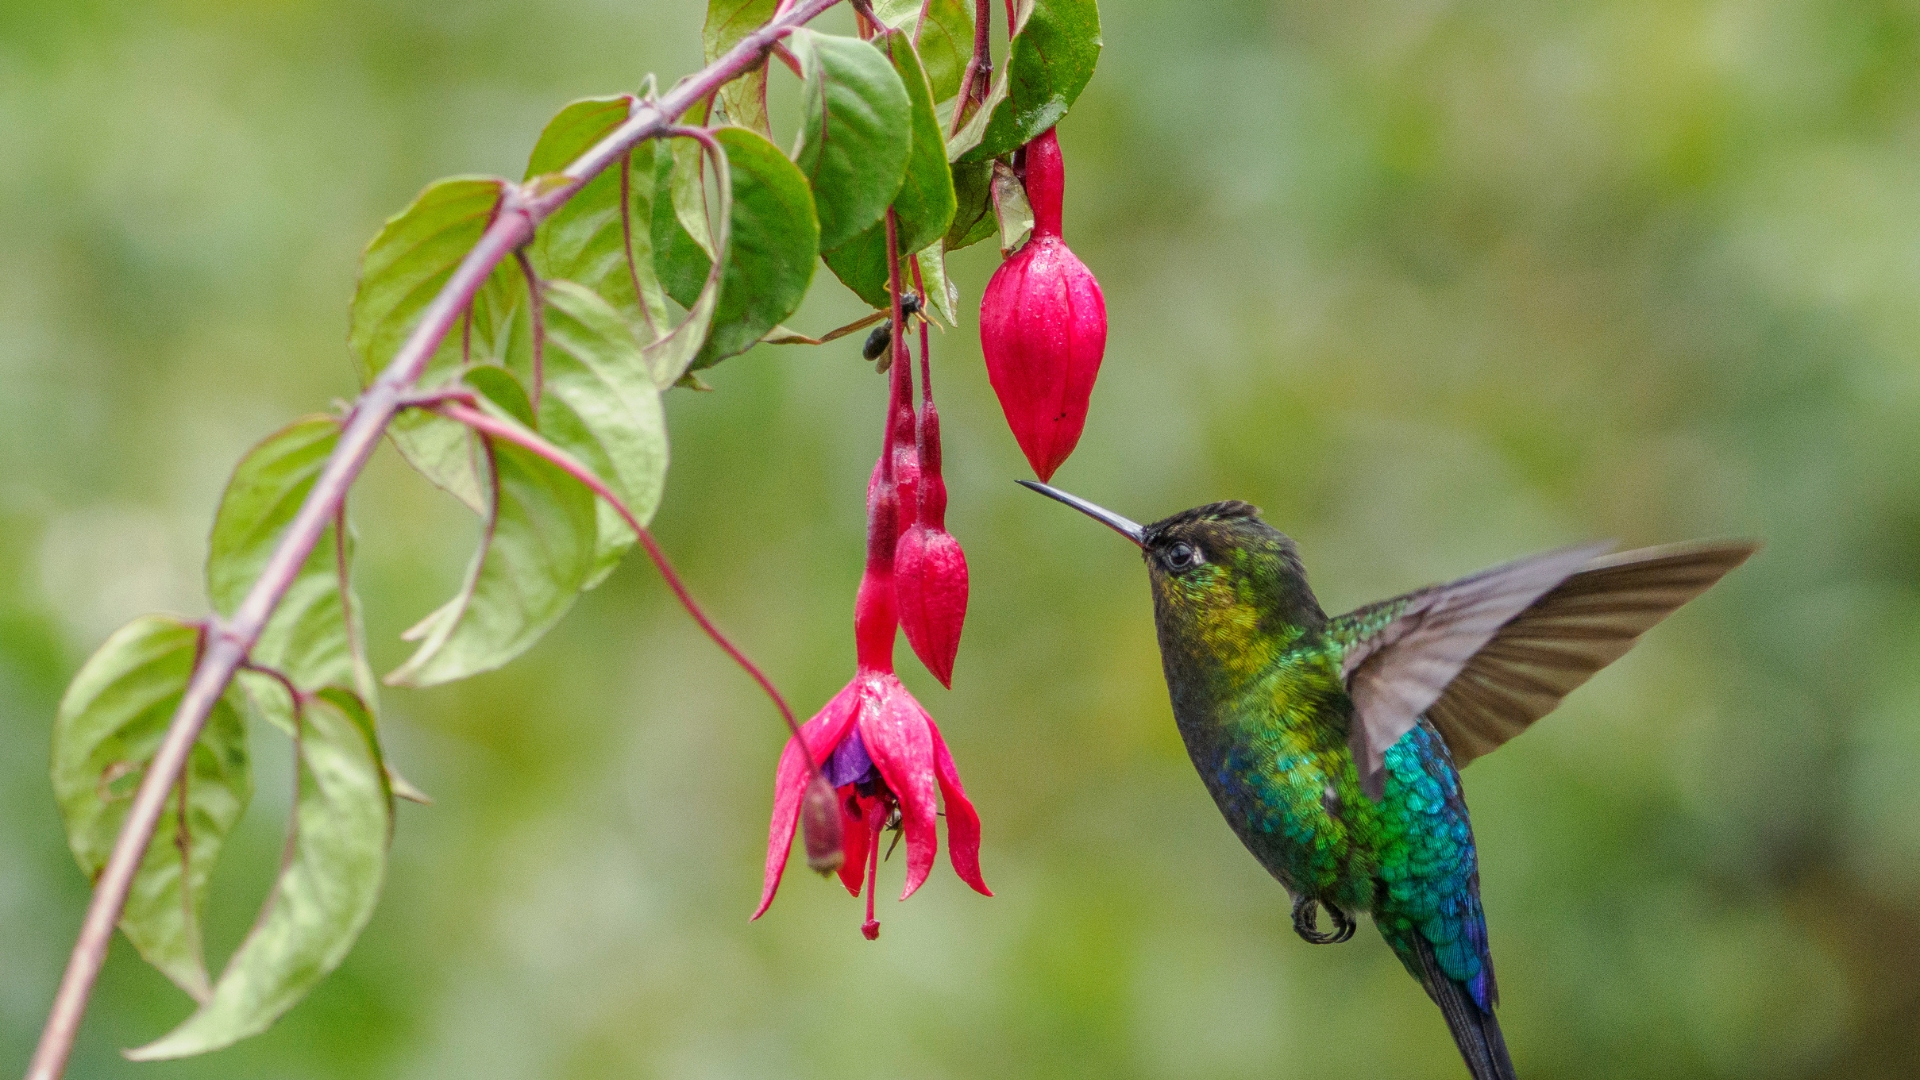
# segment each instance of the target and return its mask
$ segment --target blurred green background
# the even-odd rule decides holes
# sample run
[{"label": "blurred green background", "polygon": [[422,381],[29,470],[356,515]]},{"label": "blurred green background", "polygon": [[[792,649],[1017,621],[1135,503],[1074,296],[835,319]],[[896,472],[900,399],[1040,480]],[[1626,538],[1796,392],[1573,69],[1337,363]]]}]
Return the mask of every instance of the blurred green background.
[{"label": "blurred green background", "polygon": [[[1920,169],[1920,3],[1887,1],[1106,0],[1102,66],[1060,134],[1069,167],[1067,238],[1104,283],[1112,337],[1084,440],[1057,482],[1143,520],[1218,497],[1250,498],[1300,541],[1327,605],[1343,608],[1525,552],[1596,536],[1635,544],[1723,534],[1764,537],[1766,551],[1523,738],[1467,773],[1512,1050],[1527,1077],[1910,1077],[1920,1074]],[[1309,949],[1289,931],[1286,899],[1220,823],[1171,726],[1138,558],[1111,534],[1012,485],[1026,470],[987,387],[971,322],[935,343],[955,532],[968,547],[974,598],[953,692],[942,691],[900,650],[905,676],[941,722],[984,819],[988,901],[942,870],[866,944],[845,892],[796,870],[767,919],[751,926],[779,731],[772,713],[634,557],[523,661],[459,687],[386,696],[391,757],[438,802],[402,808],[386,897],[351,959],[271,1033],[204,1060],[136,1067],[116,1056],[184,1018],[190,1003],[117,942],[71,1068],[72,1077],[1121,1077],[1461,1077],[1441,1019],[1368,928],[1346,948]],[[343,341],[359,247],[429,179],[455,172],[519,173],[540,125],[566,101],[697,67],[701,4],[594,0],[9,0],[0,19],[0,1071],[25,1063],[86,902],[46,782],[48,726],[66,678],[115,625],[150,609],[201,614],[204,535],[227,470],[254,439],[355,389]],[[852,673],[850,611],[883,390],[850,341],[815,350],[763,348],[710,373],[719,393],[670,395],[674,464],[657,532],[711,610],[809,713]],[[452,590],[475,532],[471,519],[384,451],[355,495],[362,587],[383,671],[406,655],[395,636]],[[274,866],[288,786],[284,741],[260,736],[260,795],[218,877],[210,938],[217,959],[243,934]],[[795,325],[818,332],[858,307],[824,271]],[[996,255],[985,243],[955,259],[971,312]]]}]

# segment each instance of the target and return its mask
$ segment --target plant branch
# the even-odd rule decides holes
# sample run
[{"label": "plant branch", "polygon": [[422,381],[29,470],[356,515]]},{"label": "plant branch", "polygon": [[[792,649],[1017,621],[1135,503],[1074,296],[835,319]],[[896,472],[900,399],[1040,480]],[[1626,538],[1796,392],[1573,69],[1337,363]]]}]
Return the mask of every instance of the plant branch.
[{"label": "plant branch", "polygon": [[957,134],[964,125],[973,107],[983,101],[991,84],[992,68],[990,35],[992,8],[991,0],[976,0],[973,52],[964,73],[955,105],[949,135]]},{"label": "plant branch", "polygon": [[93,895],[26,1077],[30,1080],[58,1080],[65,1070],[81,1020],[136,873],[172,790],[209,714],[296,577],[407,394],[485,280],[502,261],[531,238],[536,225],[638,142],[656,135],[693,104],[761,62],[777,39],[834,5],[838,0],[798,0],[710,65],[683,80],[656,101],[642,103],[625,122],[561,171],[571,182],[529,197],[510,187],[502,209],[433,300],[385,370],[356,400],[335,450],[247,596],[231,618],[211,620],[207,638],[177,710],[139,788]]}]

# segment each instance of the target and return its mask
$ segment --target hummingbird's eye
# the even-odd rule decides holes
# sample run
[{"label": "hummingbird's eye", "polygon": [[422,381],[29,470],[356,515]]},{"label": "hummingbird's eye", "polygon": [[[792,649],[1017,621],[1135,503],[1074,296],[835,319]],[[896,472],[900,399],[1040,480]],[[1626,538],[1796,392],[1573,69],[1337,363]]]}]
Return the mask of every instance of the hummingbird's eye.
[{"label": "hummingbird's eye", "polygon": [[1177,572],[1187,570],[1201,561],[1200,553],[1191,545],[1183,541],[1175,543],[1168,548],[1165,556],[1166,562],[1170,569]]}]

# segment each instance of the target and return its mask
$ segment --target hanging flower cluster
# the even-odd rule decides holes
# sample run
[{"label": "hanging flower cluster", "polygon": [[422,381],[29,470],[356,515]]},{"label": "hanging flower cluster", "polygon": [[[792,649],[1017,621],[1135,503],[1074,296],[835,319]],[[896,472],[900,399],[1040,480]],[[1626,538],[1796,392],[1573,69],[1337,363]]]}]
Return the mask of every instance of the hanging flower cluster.
[{"label": "hanging flower cluster", "polygon": [[965,613],[968,571],[959,544],[944,529],[946,493],[941,474],[938,419],[932,398],[926,329],[921,326],[922,405],[915,409],[894,230],[890,216],[888,233],[893,309],[888,403],[882,450],[867,487],[868,527],[866,564],[855,602],[856,676],[788,742],[777,767],[763,894],[754,919],[768,910],[780,883],[796,826],[804,821],[810,866],[823,872],[836,869],[851,894],[866,893],[865,937],[875,939],[880,931],[874,912],[881,833],[897,828],[906,843],[905,900],[930,874],[939,847],[934,820],[944,804],[950,859],[957,876],[983,895],[991,895],[979,870],[980,823],[936,723],[899,680],[892,665],[896,630],[903,625],[914,651],[943,684],[949,683]]},{"label": "hanging flower cluster", "polygon": [[1031,239],[997,268],[983,294],[981,309],[982,347],[990,379],[1012,431],[1035,473],[1044,481],[1068,458],[1081,435],[1106,342],[1107,322],[1103,296],[1093,275],[1061,238],[1064,168],[1055,133],[1050,129],[1027,144],[1024,150],[1024,182],[1034,221]]}]

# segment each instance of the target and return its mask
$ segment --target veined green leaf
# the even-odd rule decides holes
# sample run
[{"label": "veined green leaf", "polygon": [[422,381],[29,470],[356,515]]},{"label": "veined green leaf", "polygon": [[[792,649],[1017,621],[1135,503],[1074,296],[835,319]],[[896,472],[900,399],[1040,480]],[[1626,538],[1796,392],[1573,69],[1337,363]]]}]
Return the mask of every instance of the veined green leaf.
[{"label": "veined green leaf", "polygon": [[933,99],[938,102],[954,97],[972,54],[974,27],[973,6],[965,0],[927,0],[922,21],[923,0],[876,0],[873,6],[876,14],[887,26],[906,31],[915,38],[915,47],[931,85]]},{"label": "veined green leaf", "polygon": [[[142,616],[115,632],[77,673],[60,704],[53,729],[52,784],[73,854],[91,881],[103,871],[137,788],[178,706],[198,653],[198,628],[163,616]],[[183,823],[178,789],[171,797],[133,883],[119,926],[144,958],[199,1001],[210,994],[202,953],[200,923],[210,876],[227,836],[252,796],[246,733],[240,711],[248,704],[239,689],[232,689],[214,706],[189,756],[184,776],[186,804]]]},{"label": "veined green leaf", "polygon": [[901,187],[912,145],[911,103],[906,88],[886,56],[868,42],[800,29],[792,33],[787,42],[805,71],[800,138],[793,157],[812,185],[820,224],[819,246],[823,251],[839,248],[879,220]]},{"label": "veined green leaf", "polygon": [[[391,361],[428,304],[484,232],[501,197],[505,182],[496,178],[464,177],[440,180],[428,186],[410,206],[386,222],[362,256],[359,280],[350,313],[349,350],[365,382],[371,382]],[[478,511],[485,504],[473,439],[464,427],[418,410],[406,410],[396,417],[388,432],[413,467]],[[461,333],[457,326],[429,363],[417,385],[430,389],[454,378],[462,362]]]},{"label": "veined green leaf", "polygon": [[[217,613],[230,617],[259,578],[278,541],[308,495],[338,441],[339,425],[333,417],[317,415],[299,419],[255,446],[238,465],[224,493],[210,537],[207,577],[208,595]],[[350,560],[350,538],[341,538],[329,524],[249,654],[255,663],[281,672],[305,689],[331,684],[362,686],[365,667],[358,646],[364,641],[357,605],[344,579]]]},{"label": "veined green leaf", "polygon": [[[925,76],[905,32],[895,32],[875,40],[885,47],[910,97],[913,130],[912,149],[903,182],[892,204],[896,216],[899,252],[904,259],[941,240],[955,215],[956,200],[951,171],[945,158],[944,141]],[[889,306],[884,218],[838,249],[826,253],[825,261],[843,283],[873,307]]]},{"label": "veined green leaf", "polygon": [[995,80],[986,103],[950,141],[948,151],[953,161],[980,162],[1011,152],[1058,123],[1091,78],[1102,44],[1096,0],[1021,0],[1019,29],[1013,39],[1008,59]]},{"label": "veined green leaf", "polygon": [[[651,231],[656,140],[644,140],[582,188],[541,225],[529,254],[541,277],[573,280],[595,291],[652,340],[667,329],[667,306],[655,270]],[[626,121],[634,100],[631,94],[614,97],[585,99],[571,103],[548,123],[529,158],[527,178],[559,171]],[[627,180],[628,196],[624,209],[620,197],[623,176]]]},{"label": "veined green leaf", "polygon": [[714,135],[725,150],[732,182],[727,264],[706,342],[689,365],[694,371],[746,350],[800,306],[813,276],[819,233],[813,194],[802,172],[769,141],[743,128],[720,128]]},{"label": "veined green leaf", "polygon": [[[643,525],[650,520],[662,496],[668,461],[668,437],[659,392],[646,367],[640,347],[616,312],[593,292],[569,281],[546,282],[547,345],[544,356],[544,390],[538,412],[538,432],[600,477]],[[598,522],[596,566],[584,586],[589,588],[604,579],[636,537],[613,507],[596,499]]]},{"label": "veined green leaf", "polygon": [[[754,30],[771,20],[779,0],[709,0],[703,35],[704,58],[709,65]],[[767,63],[764,57],[757,65],[741,76],[724,85],[719,92],[720,103],[731,123],[745,127],[765,137],[771,137],[766,105]]]},{"label": "veined green leaf", "polygon": [[[598,565],[599,528],[594,494],[563,470],[517,445],[495,440],[482,447],[492,464],[489,505],[479,546],[460,593],[407,634],[422,643],[405,665],[385,677],[388,685],[431,686],[497,668],[530,647],[565,614]],[[504,369],[488,368],[475,370],[473,382],[489,412],[516,425],[521,421],[497,403],[502,381],[513,379]]]},{"label": "veined green leaf", "polygon": [[903,256],[919,251],[943,238],[956,211],[956,196],[945,152],[945,142],[926,75],[906,33],[897,31],[883,38],[890,59],[909,94],[912,120],[912,147],[902,186],[892,203],[898,220],[899,248]]},{"label": "veined green leaf", "polygon": [[227,965],[209,999],[171,1034],[126,1054],[135,1061],[179,1058],[218,1049],[266,1029],[342,961],[371,915],[383,881],[393,808],[370,715],[352,692],[328,688],[307,698],[298,714],[297,800],[286,860],[258,922]]}]

